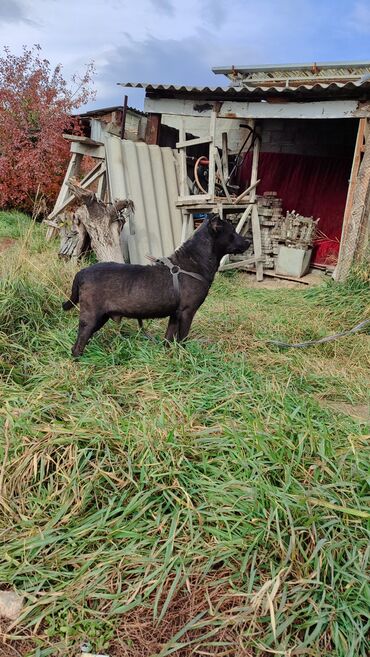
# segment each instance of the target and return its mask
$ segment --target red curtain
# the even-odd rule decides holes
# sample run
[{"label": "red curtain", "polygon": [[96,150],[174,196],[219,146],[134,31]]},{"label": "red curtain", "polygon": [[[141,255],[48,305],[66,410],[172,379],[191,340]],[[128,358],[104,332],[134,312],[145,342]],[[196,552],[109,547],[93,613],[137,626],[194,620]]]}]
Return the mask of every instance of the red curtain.
[{"label": "red curtain", "polygon": [[[318,228],[325,237],[321,236],[315,243],[313,262],[317,264],[333,264],[338,256],[342,225],[351,167],[351,157],[324,157],[264,152],[260,154],[258,176],[261,180],[257,189],[257,194],[262,194],[266,191],[276,191],[278,195],[283,201],[283,212],[295,210],[305,216],[312,216],[316,219],[320,218]],[[248,153],[240,169],[239,178],[241,189],[245,188],[250,180],[251,172],[252,154]]]}]

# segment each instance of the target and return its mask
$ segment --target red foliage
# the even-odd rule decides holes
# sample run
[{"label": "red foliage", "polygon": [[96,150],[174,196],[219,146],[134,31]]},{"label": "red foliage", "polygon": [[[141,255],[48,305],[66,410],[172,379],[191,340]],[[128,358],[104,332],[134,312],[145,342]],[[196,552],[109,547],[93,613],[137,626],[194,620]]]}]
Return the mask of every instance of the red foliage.
[{"label": "red foliage", "polygon": [[66,129],[78,129],[76,120],[71,118],[72,113],[95,96],[91,86],[94,69],[93,65],[89,64],[83,77],[79,80],[75,75],[72,80],[75,90],[70,89],[62,74],[60,64],[53,70],[48,60],[41,57],[41,47],[37,45],[30,49],[23,47],[23,54],[19,56],[11,55],[9,48],[4,48],[4,56],[0,58],[0,207],[16,207],[23,210],[32,211],[36,199],[44,198],[49,208],[53,205],[63,179],[69,158],[69,145],[61,136]]}]

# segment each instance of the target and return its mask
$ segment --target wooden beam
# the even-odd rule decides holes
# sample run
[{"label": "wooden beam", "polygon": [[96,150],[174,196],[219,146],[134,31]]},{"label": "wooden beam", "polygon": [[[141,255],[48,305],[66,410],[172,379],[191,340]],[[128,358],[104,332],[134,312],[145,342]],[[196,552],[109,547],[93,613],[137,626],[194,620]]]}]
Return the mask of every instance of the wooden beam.
[{"label": "wooden beam", "polygon": [[[240,119],[325,119],[366,117],[370,116],[370,104],[361,106],[357,100],[337,100],[310,102],[249,102],[238,100],[225,100],[218,115],[219,118]],[[205,103],[200,103],[192,99],[183,99],[153,98],[145,97],[145,112],[188,116],[211,117],[212,109],[203,109]]]},{"label": "wooden beam", "polygon": [[[370,208],[370,137],[366,139],[364,154],[360,166],[354,190],[352,208],[341,243],[337,266],[334,275],[335,280],[342,282],[345,281],[355,260],[361,258],[367,247],[368,241],[368,228]],[[367,131],[368,126],[365,126],[365,131]]]},{"label": "wooden beam", "polygon": [[72,135],[64,133],[63,136],[64,139],[73,142],[83,144],[87,146],[93,146],[93,147],[105,145],[101,142],[96,141],[90,138],[86,137],[82,135]]},{"label": "wooden beam", "polygon": [[251,265],[255,264],[257,260],[255,256],[251,256],[249,257],[239,261],[225,263],[224,265],[220,265],[219,271],[226,271],[243,268],[250,268]]},{"label": "wooden beam", "polygon": [[[180,171],[180,179],[179,183],[180,191],[180,197],[183,199],[187,198],[189,191],[187,169],[186,150],[182,149],[179,153]],[[185,122],[183,118],[180,119],[179,138],[180,142],[184,142],[186,138],[185,127]]]},{"label": "wooden beam", "polygon": [[256,188],[260,181],[260,179],[258,179],[252,184],[248,187],[236,198],[233,201],[234,204],[237,204],[241,202],[249,192]]},{"label": "wooden beam", "polygon": [[[100,169],[96,171],[97,167],[94,168],[95,172],[92,176],[91,172],[79,183],[79,187],[85,189],[101,176],[105,173],[106,169],[105,164],[101,163],[99,165]],[[75,195],[70,195],[70,191],[68,187],[67,187],[69,195],[58,207],[57,203],[53,210],[48,216],[49,220],[54,218],[68,207],[75,199]],[[66,186],[68,181],[65,182]]]},{"label": "wooden beam", "polygon": [[180,149],[185,148],[192,146],[210,143],[212,142],[212,137],[208,136],[206,137],[201,137],[188,140],[186,140],[180,141],[176,143],[176,148]]},{"label": "wooden beam", "polygon": [[[242,230],[246,221],[250,214],[252,210],[252,205],[248,205],[246,209],[244,211],[235,229],[237,233],[241,233]],[[228,254],[224,256],[223,257],[220,262],[220,268],[224,268],[229,260],[229,256]],[[255,258],[254,256],[254,260],[255,262]]]},{"label": "wooden beam", "polygon": [[[48,219],[50,220],[58,214],[59,210],[56,213],[56,209],[61,207],[69,195],[69,190],[67,184],[68,180],[72,177],[78,176],[80,169],[82,158],[81,154],[72,153],[67,169],[64,179],[62,184],[55,204],[54,209],[50,215],[49,213]],[[46,232],[46,241],[49,241],[55,237],[57,233],[57,229],[50,225]]]},{"label": "wooden beam", "polygon": [[148,145],[155,145],[159,143],[159,136],[161,121],[161,113],[154,113],[149,114],[146,127],[145,140]]},{"label": "wooden beam", "polygon": [[120,133],[120,139],[122,140],[124,139],[127,114],[128,96],[124,94],[124,100],[122,116],[121,120]]},{"label": "wooden beam", "polygon": [[214,107],[211,114],[210,125],[210,134],[212,141],[209,146],[209,157],[208,180],[208,192],[212,198],[215,196],[215,151],[216,125],[217,113]]},{"label": "wooden beam", "polygon": [[344,242],[347,231],[352,209],[355,188],[359,169],[362,155],[364,151],[364,142],[367,119],[360,119],[359,122],[352,166],[344,214],[343,219],[341,239],[341,243]]},{"label": "wooden beam", "polygon": [[262,247],[260,225],[259,217],[257,207],[256,205],[253,205],[252,210],[252,223],[253,245],[254,252],[256,259],[256,273],[257,281],[260,282],[263,280],[263,263],[261,262],[262,254]]},{"label": "wooden beam", "polygon": [[97,159],[105,159],[105,149],[104,145],[98,146],[87,145],[83,143],[73,142],[71,144],[71,152],[82,156],[87,155]]},{"label": "wooden beam", "polygon": [[227,181],[229,176],[228,150],[228,136],[227,132],[223,132],[222,135],[222,155],[223,173],[225,181]]},{"label": "wooden beam", "polygon": [[[256,259],[256,277],[258,282],[263,281],[263,264],[260,259],[262,255],[262,249],[260,223],[257,207],[255,203],[252,208],[252,228],[254,252]],[[259,134],[254,141],[252,163],[251,179],[250,184],[252,186],[250,198],[251,202],[255,202],[256,196],[256,191],[258,176],[258,167],[260,148],[260,139]],[[256,124],[253,120],[253,127],[256,132]]]},{"label": "wooden beam", "polygon": [[214,152],[215,161],[223,190],[227,199],[230,204],[231,202],[231,197],[227,188],[224,177],[223,173],[223,169],[221,159],[217,147],[216,149],[215,147]]}]

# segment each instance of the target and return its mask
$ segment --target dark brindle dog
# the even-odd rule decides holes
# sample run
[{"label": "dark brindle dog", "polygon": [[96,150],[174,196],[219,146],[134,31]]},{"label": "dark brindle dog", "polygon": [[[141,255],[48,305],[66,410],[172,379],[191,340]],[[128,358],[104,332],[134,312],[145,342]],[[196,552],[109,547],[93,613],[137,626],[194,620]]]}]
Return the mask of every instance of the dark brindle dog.
[{"label": "dark brindle dog", "polygon": [[184,340],[188,335],[193,318],[198,308],[204,302],[219,266],[221,258],[226,254],[244,253],[250,242],[238,234],[230,222],[221,219],[216,215],[211,215],[195,232],[170,258],[159,259],[154,266],[148,266],[113,263],[99,263],[82,270],[74,278],[70,300],[62,304],[65,311],[80,303],[80,315],[78,335],[71,354],[76,357],[82,355],[86,345],[93,333],[97,331],[111,318],[116,320],[122,317],[138,319],[140,326],[143,319],[169,317],[169,322],[165,337],[167,341]]}]

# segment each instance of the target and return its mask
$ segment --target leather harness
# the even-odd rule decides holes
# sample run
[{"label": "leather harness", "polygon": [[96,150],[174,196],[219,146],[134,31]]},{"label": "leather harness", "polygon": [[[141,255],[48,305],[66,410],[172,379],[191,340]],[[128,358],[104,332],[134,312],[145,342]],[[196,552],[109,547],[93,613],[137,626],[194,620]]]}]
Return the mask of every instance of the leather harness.
[{"label": "leather harness", "polygon": [[151,256],[145,256],[150,260],[155,263],[160,263],[164,265],[169,269],[172,276],[173,284],[176,296],[177,302],[180,297],[180,292],[179,275],[182,274],[188,275],[209,285],[209,281],[204,277],[196,272],[192,272],[181,269],[178,265],[174,264],[168,257],[155,258]]}]

